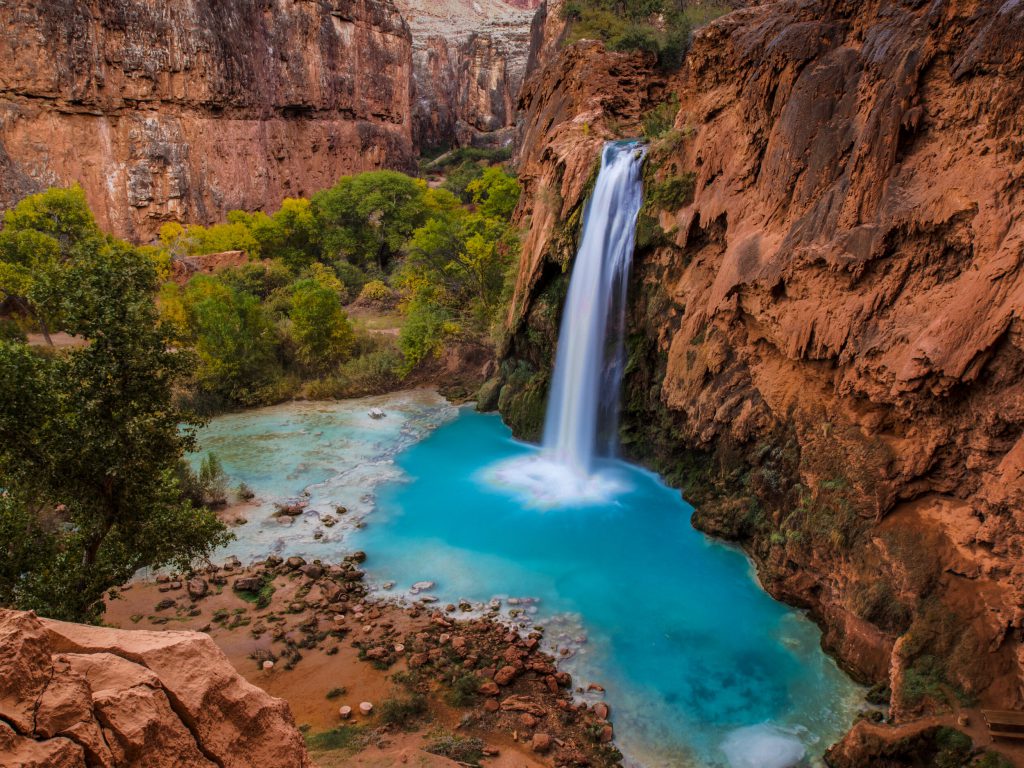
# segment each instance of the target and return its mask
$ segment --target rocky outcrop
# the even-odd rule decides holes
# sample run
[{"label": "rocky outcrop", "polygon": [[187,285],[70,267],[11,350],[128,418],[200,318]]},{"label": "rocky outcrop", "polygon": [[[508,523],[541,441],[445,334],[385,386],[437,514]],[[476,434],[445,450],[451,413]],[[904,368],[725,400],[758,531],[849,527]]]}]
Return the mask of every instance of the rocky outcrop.
[{"label": "rocky outcrop", "polygon": [[651,142],[632,288],[623,432],[623,450],[657,468],[695,503],[698,527],[742,542],[755,557],[768,590],[810,610],[823,626],[825,645],[857,676],[892,688],[893,713],[899,721],[965,697],[1002,708],[1024,706],[1024,440],[1024,339],[1024,246],[1022,121],[1024,8],[1018,3],[783,1],[736,11],[698,32],[683,70],[668,81],[637,59],[583,45],[571,48],[541,67],[524,88],[525,123],[521,170],[528,189],[519,219],[529,225],[496,401],[519,434],[537,433],[579,211],[603,139],[638,134],[640,120],[653,103],[678,104],[674,125]]},{"label": "rocky outcrop", "polygon": [[529,50],[530,26],[533,15],[529,2],[524,6],[499,0],[451,0],[439,3],[432,0],[396,0],[412,30],[415,92],[413,111],[415,143],[423,150],[455,146],[502,146],[510,143],[515,122],[515,104],[523,79]]},{"label": "rocky outcrop", "polygon": [[124,631],[43,620],[30,613],[0,610],[0,750],[4,765],[13,768],[82,768],[86,766],[166,768],[248,768],[254,765],[285,768],[305,768],[311,764],[287,704],[243,680],[207,635],[193,632]]},{"label": "rocky outcrop", "polygon": [[413,160],[411,103],[412,57],[410,31],[390,0],[314,0],[280,3],[269,0],[188,0],[169,4],[152,0],[89,2],[17,0],[0,6],[0,125],[0,207],[8,207],[25,194],[51,185],[81,183],[101,225],[129,238],[146,241],[166,220],[211,223],[233,208],[273,210],[284,197],[307,195],[334,183],[341,174],[385,166],[407,168]]}]

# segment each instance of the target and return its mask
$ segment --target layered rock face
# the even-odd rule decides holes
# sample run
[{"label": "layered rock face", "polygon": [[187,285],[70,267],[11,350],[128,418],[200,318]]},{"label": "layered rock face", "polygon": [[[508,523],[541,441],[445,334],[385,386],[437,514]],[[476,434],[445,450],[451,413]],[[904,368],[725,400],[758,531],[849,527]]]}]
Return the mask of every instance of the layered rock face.
[{"label": "layered rock face", "polygon": [[411,103],[412,53],[409,29],[390,0],[220,0],[86,2],[15,0],[0,6],[0,162],[0,207],[8,207],[25,194],[58,184],[81,183],[102,226],[135,240],[146,240],[167,220],[210,223],[232,208],[273,210],[284,197],[307,195],[334,183],[341,174],[385,166],[407,168],[413,160]]},{"label": "layered rock face", "polygon": [[696,525],[742,542],[755,557],[769,591],[811,610],[825,630],[824,643],[858,677],[891,686],[897,719],[963,699],[1001,707],[1024,706],[1024,390],[1019,386],[1024,369],[1024,144],[1024,5],[1009,3],[821,0],[771,3],[734,12],[699,32],[682,71],[667,81],[639,59],[579,45],[542,65],[525,87],[522,177],[528,186],[519,220],[529,224],[502,372],[499,407],[521,435],[537,434],[582,199],[604,138],[637,134],[643,112],[672,93],[680,104],[673,128],[651,143],[632,289],[623,433],[624,451],[658,468],[696,504]]},{"label": "layered rock face", "polygon": [[510,143],[516,118],[515,104],[523,79],[530,48],[530,29],[535,3],[507,3],[503,0],[396,0],[412,30],[415,91],[413,106],[415,142],[423,150],[454,146],[501,146]]},{"label": "layered rock face", "polygon": [[287,704],[243,680],[207,635],[193,632],[156,632],[115,630],[39,619],[32,613],[0,610],[0,751],[4,765],[13,768],[135,767],[242,768],[307,768],[311,764]]}]

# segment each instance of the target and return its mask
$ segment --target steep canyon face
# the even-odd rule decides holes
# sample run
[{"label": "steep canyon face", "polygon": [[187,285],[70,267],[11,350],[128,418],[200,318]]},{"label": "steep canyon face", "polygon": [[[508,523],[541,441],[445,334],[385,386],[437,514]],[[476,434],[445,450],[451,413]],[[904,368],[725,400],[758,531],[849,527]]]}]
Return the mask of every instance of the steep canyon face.
[{"label": "steep canyon face", "polygon": [[513,3],[502,0],[396,0],[412,30],[414,74],[414,97],[413,104],[414,136],[417,147],[425,151],[456,146],[503,146],[511,143],[516,117],[516,101],[522,83],[530,48],[530,27],[536,5],[535,0],[522,0]]},{"label": "steep canyon face", "polygon": [[284,197],[307,195],[334,183],[341,174],[383,167],[409,168],[413,162],[411,98],[412,44],[408,26],[390,0],[225,0],[85,2],[21,0],[0,4],[0,207],[8,207],[26,194],[52,186],[80,182],[101,225],[134,240],[148,240],[165,220],[214,223],[232,208],[274,210]]},{"label": "steep canyon face", "polygon": [[[485,390],[520,435],[538,435],[554,343],[585,196],[604,139],[638,135],[656,105],[671,118],[651,141],[633,281],[623,427],[624,450],[679,484],[696,507],[695,523],[704,530],[739,541],[753,554],[770,592],[809,609],[824,627],[824,644],[859,678],[890,687],[897,720],[967,701],[1008,708],[1024,706],[1024,389],[1024,268],[1024,5],[967,0],[781,2],[734,11],[697,33],[683,70],[667,77],[639,54],[608,53],[588,42],[541,59],[523,89],[520,171],[527,190],[517,216],[527,230],[500,378]],[[541,28],[534,40],[558,36]]]}]

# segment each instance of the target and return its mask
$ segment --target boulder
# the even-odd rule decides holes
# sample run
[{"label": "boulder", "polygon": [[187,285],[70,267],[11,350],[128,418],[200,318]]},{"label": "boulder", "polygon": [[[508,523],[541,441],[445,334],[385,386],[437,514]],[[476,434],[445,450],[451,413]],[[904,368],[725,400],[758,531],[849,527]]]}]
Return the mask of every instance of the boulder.
[{"label": "boulder", "polygon": [[322,566],[316,563],[312,563],[304,566],[301,569],[303,574],[309,579],[314,580],[319,579],[323,574],[323,570]]},{"label": "boulder", "polygon": [[259,592],[263,586],[263,581],[260,577],[254,576],[238,577],[233,584],[233,588],[237,591]]},{"label": "boulder", "polygon": [[547,753],[551,748],[552,744],[552,740],[551,736],[545,733],[536,733],[532,738],[530,744],[532,751],[541,754]]},{"label": "boulder", "polygon": [[200,577],[195,577],[187,581],[187,591],[190,598],[194,600],[198,600],[206,596],[209,591],[209,585],[207,581]]},{"label": "boulder", "polygon": [[288,568],[292,570],[295,570],[300,568],[306,564],[306,562],[302,557],[296,556],[290,556],[285,562]]},{"label": "boulder", "polygon": [[501,686],[507,686],[518,676],[519,671],[516,667],[510,666],[503,666],[494,674],[494,681]]},{"label": "boulder", "polygon": [[145,765],[149,768],[171,768],[178,766],[237,768],[262,765],[284,768],[309,768],[311,763],[287,705],[245,681],[207,635],[191,632],[127,631],[39,619],[30,613],[0,609],[0,763],[25,768]]}]

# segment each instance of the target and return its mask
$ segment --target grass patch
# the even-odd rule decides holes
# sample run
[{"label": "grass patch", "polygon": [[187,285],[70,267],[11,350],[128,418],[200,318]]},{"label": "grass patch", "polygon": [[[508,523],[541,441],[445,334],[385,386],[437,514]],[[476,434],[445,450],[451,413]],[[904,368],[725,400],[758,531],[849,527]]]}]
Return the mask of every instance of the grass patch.
[{"label": "grass patch", "polygon": [[326,699],[331,700],[338,698],[346,693],[346,687],[335,687],[330,690],[326,693]]},{"label": "grass patch", "polygon": [[317,751],[337,751],[341,750],[356,751],[363,746],[363,734],[358,726],[345,724],[327,731],[309,734],[305,738],[306,744],[309,749]]}]

